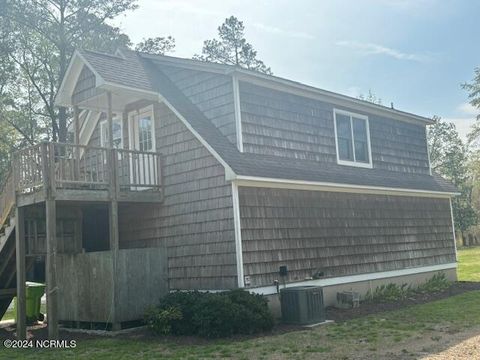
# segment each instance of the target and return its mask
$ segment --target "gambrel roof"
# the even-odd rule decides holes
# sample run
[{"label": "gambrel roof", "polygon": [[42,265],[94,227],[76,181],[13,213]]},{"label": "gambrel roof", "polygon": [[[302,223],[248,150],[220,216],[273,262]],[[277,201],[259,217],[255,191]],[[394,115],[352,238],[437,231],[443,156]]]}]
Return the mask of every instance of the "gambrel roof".
[{"label": "gambrel roof", "polygon": [[[376,168],[366,169],[339,165],[335,163],[328,163],[241,152],[237,148],[189,99],[162,70],[164,66],[193,67],[199,70],[227,75],[232,74],[241,74],[244,80],[252,79],[257,81],[270,82],[286,87],[297,87],[299,91],[312,92],[338,103],[362,108],[364,112],[380,114],[389,118],[426,125],[431,123],[431,119],[389,108],[346,96],[311,87],[285,79],[258,73],[229,65],[207,63],[186,59],[140,53],[129,50],[122,50],[115,55],[109,55],[88,51],[77,51],[71,64],[77,61],[82,61],[97,75],[97,86],[108,85],[134,89],[150,94],[158,94],[159,99],[167,103],[175,113],[225,167],[227,176],[231,179],[251,179],[262,178],[309,183],[330,184],[348,187],[408,190],[435,193],[457,193],[456,188],[438,175],[412,174],[385,170]],[[70,105],[68,84],[75,81],[74,77],[68,79],[68,71],[56,103],[66,106]]]}]

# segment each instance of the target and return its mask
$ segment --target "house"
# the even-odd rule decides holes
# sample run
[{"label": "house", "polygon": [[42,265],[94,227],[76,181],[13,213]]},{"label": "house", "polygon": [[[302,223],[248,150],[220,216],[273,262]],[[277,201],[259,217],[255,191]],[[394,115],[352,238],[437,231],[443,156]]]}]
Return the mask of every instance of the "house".
[{"label": "house", "polygon": [[[26,272],[34,255],[46,260],[49,327],[54,338],[57,322],[73,325],[92,323],[118,328],[141,317],[145,307],[173,289],[220,290],[242,288],[276,299],[276,280],[289,286],[300,284],[324,285],[325,303],[333,304],[337,290],[353,289],[362,293],[384,282],[419,283],[441,270],[452,280],[456,278],[456,256],[451,201],[457,190],[431,170],[425,133],[430,119],[291,81],[231,66],[122,50],[113,55],[77,50],[68,66],[56,103],[74,110],[74,144],[45,143],[22,150],[14,155],[12,176],[7,180],[0,202],[0,221],[7,224],[1,246],[0,283],[5,304],[16,291],[22,305]],[[17,270],[17,290],[11,274]],[[286,265],[287,274],[280,276],[279,269]]]}]

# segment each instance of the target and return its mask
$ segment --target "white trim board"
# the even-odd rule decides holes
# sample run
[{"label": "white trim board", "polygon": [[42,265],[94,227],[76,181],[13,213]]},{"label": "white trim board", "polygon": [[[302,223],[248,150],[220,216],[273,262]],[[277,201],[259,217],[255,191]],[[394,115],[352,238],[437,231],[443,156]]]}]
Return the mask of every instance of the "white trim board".
[{"label": "white trim board", "polygon": [[[335,108],[333,110],[334,133],[335,137],[336,153],[337,164],[341,165],[366,168],[373,169],[373,162],[371,150],[370,139],[369,118],[365,115],[354,113]],[[352,154],[354,159],[353,161],[340,159],[338,139],[337,124],[337,114],[347,116],[350,118],[350,126],[352,142]],[[368,163],[362,162],[356,160],[355,147],[355,139],[353,123],[353,118],[359,119],[365,121],[365,125],[367,141],[367,154],[369,161]]]},{"label": "white trim board", "polygon": [[[322,279],[308,280],[286,284],[286,287],[301,286],[321,286],[325,287],[359,282],[383,279],[412,275],[430,272],[439,271],[457,268],[457,263],[447,263],[449,264],[444,264],[398,270],[363,274],[330,278]],[[264,295],[277,294],[276,286],[272,285],[273,286],[268,286],[252,288],[244,288],[252,293]]]},{"label": "white trim board", "polygon": [[457,244],[456,240],[456,236],[454,220],[453,209],[452,204],[452,200],[450,197],[449,201],[450,209],[451,221],[452,227],[453,237],[455,252],[455,256],[457,261],[458,261]]},{"label": "white trim board", "polygon": [[243,257],[243,253],[241,233],[241,223],[239,201],[238,188],[234,181],[232,184],[232,196],[233,208],[234,226],[235,240],[236,260],[238,285],[239,289],[244,287],[244,276]]},{"label": "white trim board", "polygon": [[237,147],[240,152],[243,152],[243,135],[241,115],[240,100],[239,82],[235,74],[233,74],[232,77],[233,90],[234,106],[234,113],[236,133],[236,137]]},{"label": "white trim board", "polygon": [[257,177],[249,176],[243,176],[239,175],[233,179],[238,186],[253,187],[276,188],[300,190],[325,191],[355,193],[362,193],[384,195],[411,196],[435,198],[451,198],[459,193],[442,192],[422,190],[396,188],[369,186],[349,184],[333,183],[283,179]]}]

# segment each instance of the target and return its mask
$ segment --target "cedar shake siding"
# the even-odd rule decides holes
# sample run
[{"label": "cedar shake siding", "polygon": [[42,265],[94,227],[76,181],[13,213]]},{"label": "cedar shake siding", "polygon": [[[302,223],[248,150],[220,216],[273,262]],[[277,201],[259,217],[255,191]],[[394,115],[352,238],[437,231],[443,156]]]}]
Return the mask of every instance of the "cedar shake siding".
[{"label": "cedar shake siding", "polygon": [[[333,112],[334,106],[328,103],[266,88],[241,81],[239,82],[244,152],[322,162],[337,163],[336,155]],[[398,172],[421,174],[429,174],[429,166],[426,142],[425,126],[376,116],[364,112],[359,114],[369,116],[370,135],[373,164],[374,168]],[[343,109],[347,110],[358,113],[358,111]]]},{"label": "cedar shake siding", "polygon": [[80,102],[94,96],[98,93],[98,89],[95,86],[96,82],[94,73],[86,66],[84,66],[81,71],[77,82],[72,95],[72,102],[76,103]]},{"label": "cedar shake siding", "polygon": [[272,285],[274,280],[279,278],[279,266],[287,264],[289,271],[288,281],[298,281],[313,277],[315,273],[322,272],[324,277],[333,277],[394,270],[456,262],[453,240],[449,199],[396,196],[260,188],[239,187],[239,196],[244,269],[245,275],[251,277],[251,286]]},{"label": "cedar shake siding", "polygon": [[200,142],[189,132],[181,121],[163,104],[157,104],[154,109],[155,119],[155,128],[157,151],[163,154],[163,167],[164,200],[161,204],[150,206],[124,207],[120,209],[120,247],[166,246],[168,255],[169,289],[228,289],[236,286],[236,266],[231,185],[225,182],[224,169]]},{"label": "cedar shake siding", "polygon": [[165,65],[161,65],[160,68],[178,88],[205,116],[209,120],[218,128],[223,135],[227,137],[232,144],[236,144],[236,129],[234,113],[233,84],[231,76],[193,70],[179,68]]},{"label": "cedar shake siding", "polygon": [[[121,248],[158,247],[166,246],[168,255],[169,289],[227,289],[236,287],[237,282],[231,185],[225,181],[224,169],[218,162],[173,113],[163,104],[156,104],[154,108],[156,144],[158,152],[163,153],[162,162],[164,201],[159,204],[119,204],[119,231]],[[99,122],[91,138],[90,145],[99,145]],[[128,146],[127,126],[124,122],[124,145]]]}]

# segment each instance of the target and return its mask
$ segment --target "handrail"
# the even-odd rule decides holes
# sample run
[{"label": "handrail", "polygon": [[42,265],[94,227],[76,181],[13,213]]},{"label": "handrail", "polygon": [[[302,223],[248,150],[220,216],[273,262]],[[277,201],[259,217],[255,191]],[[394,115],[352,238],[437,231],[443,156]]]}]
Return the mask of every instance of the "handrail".
[{"label": "handrail", "polygon": [[160,190],[162,186],[161,153],[124,149],[114,149],[95,146],[48,142],[26,148],[16,152],[14,158],[14,167],[16,174],[16,190],[23,193],[31,193],[44,186],[45,179],[47,179],[53,192],[57,189],[82,189],[120,191]]}]

